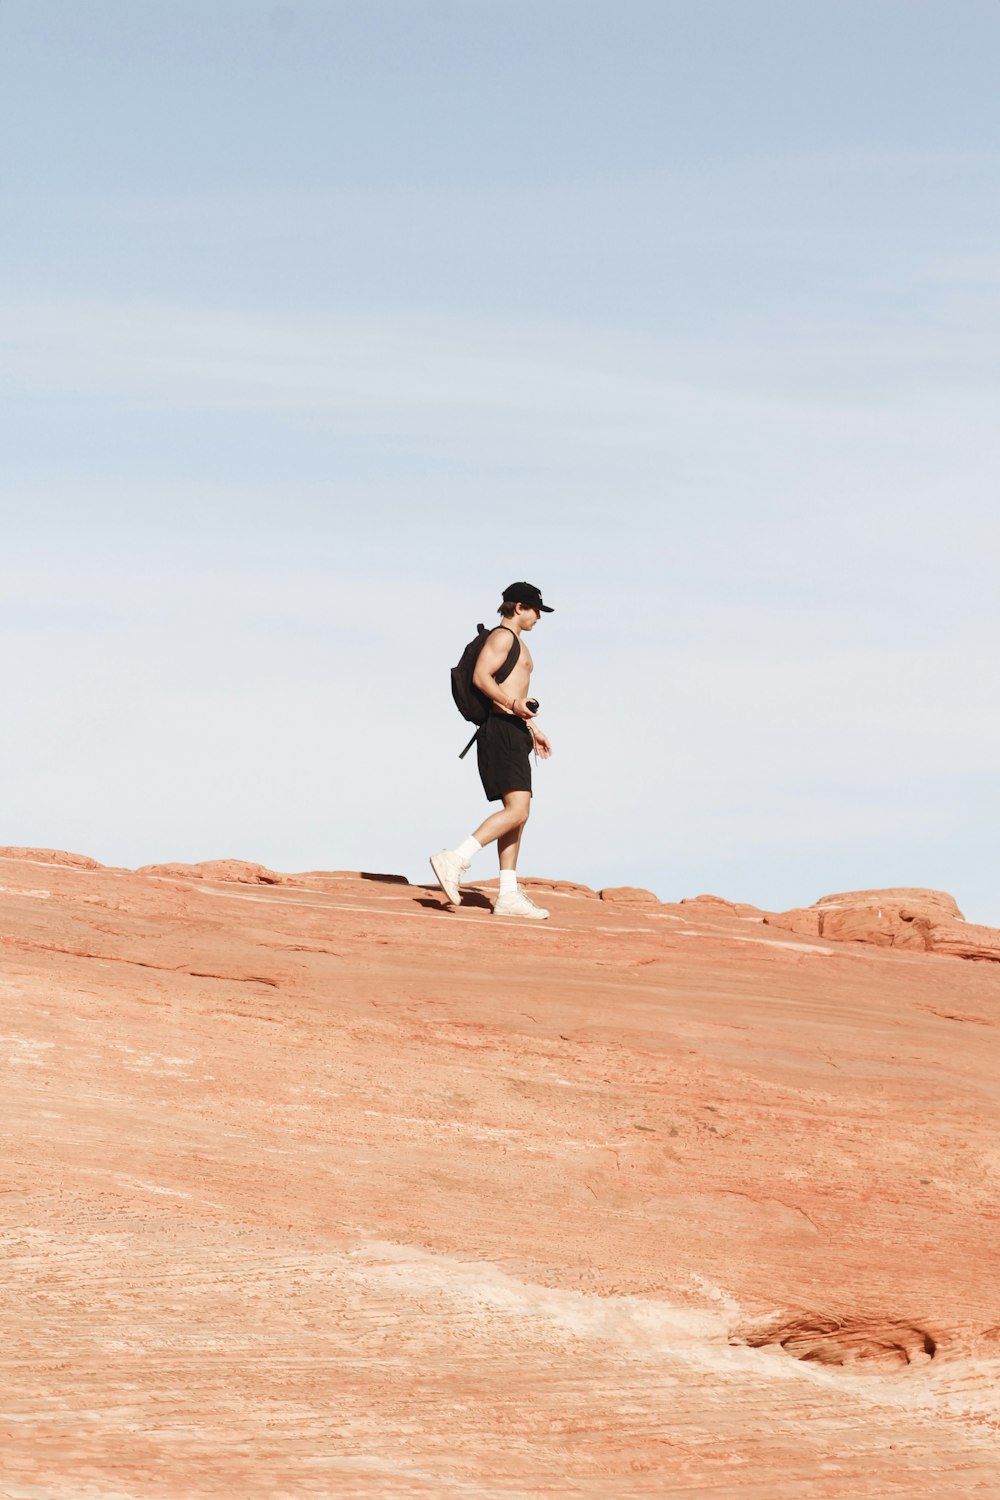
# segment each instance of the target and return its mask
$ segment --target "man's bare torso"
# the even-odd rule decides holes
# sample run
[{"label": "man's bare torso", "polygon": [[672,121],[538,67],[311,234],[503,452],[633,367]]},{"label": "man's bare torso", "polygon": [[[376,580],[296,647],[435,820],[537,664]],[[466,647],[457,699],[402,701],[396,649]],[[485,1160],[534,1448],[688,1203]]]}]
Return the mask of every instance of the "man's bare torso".
[{"label": "man's bare torso", "polygon": [[[530,681],[533,668],[532,656],[522,635],[517,637],[520,643],[520,652],[516,665],[502,684],[504,691],[509,694],[511,699],[523,700],[529,696]],[[504,628],[504,638],[508,643],[511,633]],[[510,714],[510,709],[498,707],[494,710]]]}]

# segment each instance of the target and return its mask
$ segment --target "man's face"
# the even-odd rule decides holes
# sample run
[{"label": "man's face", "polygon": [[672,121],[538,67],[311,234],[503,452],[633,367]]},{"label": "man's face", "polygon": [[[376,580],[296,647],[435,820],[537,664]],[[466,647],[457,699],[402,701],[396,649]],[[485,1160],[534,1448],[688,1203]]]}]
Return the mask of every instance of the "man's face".
[{"label": "man's face", "polygon": [[521,623],[522,630],[530,630],[537,624],[540,618],[540,611],[532,607],[527,607],[520,604],[518,607]]}]

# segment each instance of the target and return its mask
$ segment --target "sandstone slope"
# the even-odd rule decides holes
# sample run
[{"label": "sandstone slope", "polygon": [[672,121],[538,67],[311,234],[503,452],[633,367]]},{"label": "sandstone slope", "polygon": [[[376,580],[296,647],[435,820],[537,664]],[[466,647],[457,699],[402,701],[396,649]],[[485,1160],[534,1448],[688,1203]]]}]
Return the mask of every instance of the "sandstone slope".
[{"label": "sandstone slope", "polygon": [[550,923],[495,922],[479,891],[454,913],[429,889],[343,871],[285,876],[242,862],[118,871],[20,850],[0,860],[3,1306],[0,1345],[0,1494],[7,1500],[192,1500],[198,1497],[407,1497],[732,1497],[736,1499],[995,1496],[1000,1492],[999,968],[922,951],[837,942],[765,923],[755,911],[710,897],[673,906],[549,882]]}]

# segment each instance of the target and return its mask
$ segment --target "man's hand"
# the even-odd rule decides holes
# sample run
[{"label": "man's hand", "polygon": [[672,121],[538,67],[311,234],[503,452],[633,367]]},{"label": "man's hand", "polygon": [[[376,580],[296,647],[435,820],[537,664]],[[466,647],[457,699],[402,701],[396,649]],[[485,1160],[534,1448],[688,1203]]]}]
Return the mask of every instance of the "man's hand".
[{"label": "man's hand", "polygon": [[534,747],[538,755],[543,759],[549,758],[552,754],[552,747],[547,737],[541,730],[532,728],[531,731],[534,741]]}]

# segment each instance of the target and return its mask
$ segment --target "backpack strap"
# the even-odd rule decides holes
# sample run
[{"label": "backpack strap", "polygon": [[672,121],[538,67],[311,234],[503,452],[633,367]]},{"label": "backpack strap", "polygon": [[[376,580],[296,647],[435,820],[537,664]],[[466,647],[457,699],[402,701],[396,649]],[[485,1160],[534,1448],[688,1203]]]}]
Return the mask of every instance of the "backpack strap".
[{"label": "backpack strap", "polygon": [[[503,665],[494,676],[494,680],[499,684],[506,680],[515,667],[520,655],[520,644],[519,637],[508,626],[500,625],[492,628],[506,630],[513,636],[513,643]],[[484,726],[480,725],[460,754],[458,759],[463,759],[478,738],[481,731]],[[480,624],[477,629],[485,636],[493,633],[484,631],[484,627]]]},{"label": "backpack strap", "polygon": [[493,628],[507,630],[513,637],[513,643],[504,664],[494,676],[494,680],[499,684],[506,680],[516,665],[520,655],[520,648],[519,636],[508,627],[502,625]]}]

